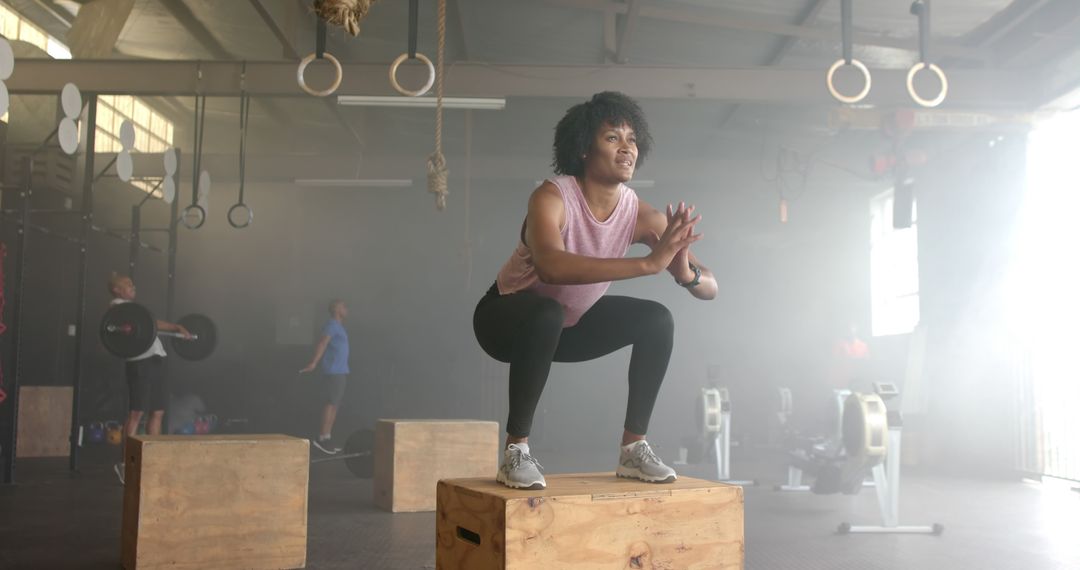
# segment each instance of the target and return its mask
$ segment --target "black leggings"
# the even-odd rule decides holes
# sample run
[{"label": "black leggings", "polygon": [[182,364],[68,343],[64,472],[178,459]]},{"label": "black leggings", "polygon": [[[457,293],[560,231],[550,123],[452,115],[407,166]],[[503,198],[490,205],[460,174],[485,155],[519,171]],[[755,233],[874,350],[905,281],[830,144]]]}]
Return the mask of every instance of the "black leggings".
[{"label": "black leggings", "polygon": [[630,297],[609,295],[601,298],[571,327],[563,328],[564,314],[561,305],[555,300],[527,291],[501,296],[494,285],[477,305],[474,314],[474,332],[481,347],[493,358],[510,364],[509,381],[510,408],[506,431],[512,437],[525,437],[529,434],[534,414],[547,379],[552,362],[580,362],[594,359],[633,344],[629,373],[629,392],[624,427],[629,432],[642,435],[646,433],[658,392],[665,375],[672,348],[674,323],[670,311],[660,303]]}]

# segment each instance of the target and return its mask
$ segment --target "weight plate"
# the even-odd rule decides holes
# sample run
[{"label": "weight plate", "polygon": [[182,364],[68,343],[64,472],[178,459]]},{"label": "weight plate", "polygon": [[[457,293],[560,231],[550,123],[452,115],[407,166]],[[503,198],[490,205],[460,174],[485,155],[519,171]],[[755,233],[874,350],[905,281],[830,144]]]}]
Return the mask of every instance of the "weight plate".
[{"label": "weight plate", "polygon": [[8,41],[4,38],[0,37],[0,81],[5,81],[12,75],[15,62],[13,51]]},{"label": "weight plate", "polygon": [[59,124],[57,134],[58,141],[63,152],[69,155],[75,154],[78,149],[79,141],[79,131],[77,123],[73,119],[67,118],[63,118]]},{"label": "weight plate", "polygon": [[171,345],[175,353],[182,358],[194,361],[203,360],[212,354],[216,347],[216,326],[210,318],[204,315],[194,313],[183,317],[176,322],[186,328],[195,338],[188,340],[178,337],[173,337]]},{"label": "weight plate", "polygon": [[66,118],[74,120],[80,117],[83,102],[80,91],[74,83],[68,83],[63,86],[61,93],[61,106]]},{"label": "weight plate", "polygon": [[168,148],[163,155],[163,163],[165,171],[167,177],[171,178],[176,172],[178,164],[178,159],[177,150],[174,148]]},{"label": "weight plate", "polygon": [[170,176],[165,178],[162,187],[162,199],[167,203],[171,204],[175,198],[176,190],[176,186],[173,178]]},{"label": "weight plate", "polygon": [[116,170],[119,179],[125,182],[130,181],[133,175],[133,160],[128,150],[122,150],[117,154]]},{"label": "weight plate", "polygon": [[10,103],[10,95],[5,83],[2,81],[0,81],[0,115],[7,113]]},{"label": "weight plate", "polygon": [[119,137],[121,144],[123,150],[129,151],[133,150],[136,137],[136,133],[134,125],[131,120],[125,119],[121,124],[119,133]]},{"label": "weight plate", "polygon": [[157,336],[156,323],[151,313],[143,306],[133,302],[127,302],[114,305],[104,314],[99,327],[99,335],[104,348],[114,355],[123,358],[131,358],[136,357],[148,351],[152,346]]}]

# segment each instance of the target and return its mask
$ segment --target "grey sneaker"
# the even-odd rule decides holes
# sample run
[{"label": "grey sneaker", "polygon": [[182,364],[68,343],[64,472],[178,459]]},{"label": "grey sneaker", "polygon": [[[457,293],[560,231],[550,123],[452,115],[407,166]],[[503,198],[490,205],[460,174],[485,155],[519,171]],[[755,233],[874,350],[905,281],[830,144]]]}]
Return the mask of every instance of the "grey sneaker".
[{"label": "grey sneaker", "polygon": [[314,447],[320,451],[328,455],[335,455],[341,452],[342,449],[333,445],[331,440],[322,440],[314,439],[310,441]]},{"label": "grey sneaker", "polygon": [[676,472],[661,461],[654,453],[648,443],[644,440],[640,440],[627,447],[621,447],[619,465],[616,471],[617,476],[642,480],[647,482],[662,483],[670,483],[677,479]]},{"label": "grey sneaker", "polygon": [[540,471],[542,467],[536,459],[529,455],[529,449],[527,444],[510,444],[504,452],[503,461],[499,469],[496,481],[512,488],[538,490],[546,488],[546,482]]}]

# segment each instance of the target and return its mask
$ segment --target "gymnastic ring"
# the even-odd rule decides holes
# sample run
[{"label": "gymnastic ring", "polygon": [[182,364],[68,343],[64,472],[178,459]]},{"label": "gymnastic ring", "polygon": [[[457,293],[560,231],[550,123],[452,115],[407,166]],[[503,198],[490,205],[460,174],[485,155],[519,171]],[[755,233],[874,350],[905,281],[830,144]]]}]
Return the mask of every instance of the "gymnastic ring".
[{"label": "gymnastic ring", "polygon": [[306,56],[301,60],[297,70],[297,81],[300,88],[312,96],[323,97],[333,94],[339,87],[343,78],[343,71],[340,62],[333,55],[328,52],[324,52],[322,56],[334,66],[336,75],[334,80],[331,85],[327,89],[320,91],[314,90],[306,84],[304,76],[307,66],[316,59],[316,54],[312,53]]},{"label": "gymnastic ring", "polygon": [[850,64],[862,72],[865,82],[862,90],[854,96],[843,95],[837,90],[833,84],[834,75],[839,68],[847,63],[845,59],[841,58],[832,64],[827,73],[827,86],[830,93],[834,98],[843,103],[853,104],[861,101],[867,96],[871,89],[871,76],[867,67],[860,61],[856,59],[851,59]]},{"label": "gymnastic ring", "polygon": [[426,84],[420,89],[415,91],[409,90],[404,87],[397,81],[396,74],[401,64],[409,58],[409,53],[403,53],[394,60],[389,70],[389,76],[390,82],[394,89],[403,95],[412,97],[416,97],[424,95],[430,90],[434,83],[435,77],[435,69],[430,59],[421,53],[416,53],[414,58],[426,65],[428,69],[428,78]]},{"label": "gymnastic ring", "polygon": [[[910,69],[907,76],[907,88],[910,96],[915,102],[924,107],[935,107],[942,103],[946,97],[948,90],[948,82],[945,74],[941,68],[934,63],[916,62]],[[921,97],[917,92],[914,86],[914,78],[918,71],[924,69],[925,67],[937,75],[941,84],[941,90],[937,97],[928,100]]]},{"label": "gymnastic ring", "polygon": [[[185,208],[180,218],[180,223],[190,230],[198,229],[204,225],[206,218],[206,210],[201,206],[197,204],[192,204]],[[191,213],[197,213],[197,222],[189,222],[188,218]]]},{"label": "gymnastic ring", "polygon": [[[227,213],[227,219],[229,224],[236,229],[242,229],[247,227],[253,222],[253,209],[249,206],[241,202],[232,206]],[[240,222],[234,221],[234,212],[241,208],[246,212],[246,220],[242,218]]]}]

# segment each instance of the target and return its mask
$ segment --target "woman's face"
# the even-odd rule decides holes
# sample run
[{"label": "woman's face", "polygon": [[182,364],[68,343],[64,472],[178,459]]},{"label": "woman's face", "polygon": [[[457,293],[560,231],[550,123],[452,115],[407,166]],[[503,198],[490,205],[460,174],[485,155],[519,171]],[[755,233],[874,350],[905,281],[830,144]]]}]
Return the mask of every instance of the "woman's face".
[{"label": "woman's face", "polygon": [[586,177],[605,182],[618,182],[625,183],[631,180],[635,169],[638,152],[635,133],[629,125],[625,124],[617,126],[606,123],[597,130],[593,140],[592,147],[585,158],[585,171]]}]

